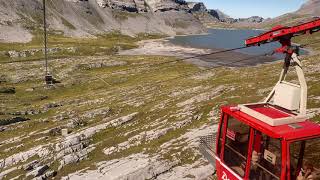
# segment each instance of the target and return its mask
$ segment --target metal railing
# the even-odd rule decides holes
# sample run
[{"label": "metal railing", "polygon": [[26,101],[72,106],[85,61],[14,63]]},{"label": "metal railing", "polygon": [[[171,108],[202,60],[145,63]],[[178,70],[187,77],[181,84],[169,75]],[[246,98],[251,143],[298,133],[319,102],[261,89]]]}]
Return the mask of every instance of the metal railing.
[{"label": "metal railing", "polygon": [[205,136],[201,136],[200,139],[200,144],[199,149],[201,153],[204,157],[206,159],[215,167],[215,155],[216,137],[216,133]]}]

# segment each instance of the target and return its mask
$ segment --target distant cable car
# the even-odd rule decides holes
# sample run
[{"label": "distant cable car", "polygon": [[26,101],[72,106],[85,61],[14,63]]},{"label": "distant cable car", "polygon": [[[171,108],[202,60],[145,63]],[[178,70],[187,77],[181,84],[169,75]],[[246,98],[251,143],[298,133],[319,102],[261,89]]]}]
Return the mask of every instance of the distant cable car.
[{"label": "distant cable car", "polygon": [[[261,180],[295,180],[320,179],[320,125],[308,120],[306,109],[307,101],[307,86],[303,71],[301,62],[298,57],[299,48],[291,46],[291,38],[303,34],[319,31],[320,27],[320,19],[315,21],[292,27],[282,27],[278,26],[272,30],[256,37],[246,40],[246,46],[254,46],[275,41],[279,41],[283,46],[275,51],[286,54],[284,65],[278,82],[264,102],[258,103],[221,107],[221,116],[217,136],[216,134],[215,152],[211,153],[215,160],[217,174],[218,180],[240,180],[244,179]],[[295,67],[298,76],[299,84],[295,84],[285,81],[289,66]],[[209,144],[210,147],[215,144]]]},{"label": "distant cable car", "polygon": [[48,67],[48,57],[47,38],[47,30],[46,13],[46,0],[43,0],[43,22],[44,38],[44,47],[45,63],[45,78],[44,76],[45,83],[46,85],[51,86],[55,83],[57,82],[50,73]]}]

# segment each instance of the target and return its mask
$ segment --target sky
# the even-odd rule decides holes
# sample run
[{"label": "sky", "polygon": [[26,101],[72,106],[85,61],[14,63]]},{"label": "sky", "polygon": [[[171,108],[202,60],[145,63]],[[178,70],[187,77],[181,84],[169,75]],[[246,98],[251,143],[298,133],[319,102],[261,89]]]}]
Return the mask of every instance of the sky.
[{"label": "sky", "polygon": [[286,13],[291,12],[298,10],[301,5],[308,0],[195,0],[199,2],[204,2],[208,9],[218,9],[230,16],[234,18],[244,18],[257,15],[266,18],[272,18]]}]

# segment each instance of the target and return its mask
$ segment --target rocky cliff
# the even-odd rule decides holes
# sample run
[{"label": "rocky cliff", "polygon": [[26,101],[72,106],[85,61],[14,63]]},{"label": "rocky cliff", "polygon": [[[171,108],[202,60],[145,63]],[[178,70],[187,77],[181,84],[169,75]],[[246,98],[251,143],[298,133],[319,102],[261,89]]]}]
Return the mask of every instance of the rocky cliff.
[{"label": "rocky cliff", "polygon": [[[97,34],[102,34],[107,32],[120,31],[121,33],[133,36],[140,33],[161,34],[171,35],[180,34],[189,34],[206,32],[206,30],[199,21],[190,13],[190,9],[185,1],[181,0],[57,0],[53,1],[48,1],[47,7],[48,11],[48,24],[50,31],[64,33],[66,36],[81,37],[93,36]],[[34,34],[41,28],[42,20],[42,5],[40,0],[13,0],[15,1],[0,0],[0,41],[13,42],[27,42],[31,40]]]}]

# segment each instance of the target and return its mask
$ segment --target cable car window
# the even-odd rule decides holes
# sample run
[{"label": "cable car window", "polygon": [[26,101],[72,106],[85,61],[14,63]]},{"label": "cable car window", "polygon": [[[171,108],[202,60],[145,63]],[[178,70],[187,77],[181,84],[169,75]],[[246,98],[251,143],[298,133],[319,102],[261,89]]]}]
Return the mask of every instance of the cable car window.
[{"label": "cable car window", "polygon": [[228,121],[227,128],[226,139],[224,155],[224,160],[225,164],[241,176],[244,177],[245,173],[246,165],[247,153],[248,149],[249,137],[250,127],[247,125],[237,120],[232,117],[230,117]]},{"label": "cable car window", "polygon": [[255,131],[254,141],[253,146],[252,157],[250,171],[250,180],[276,180],[280,179],[281,173],[281,141],[278,139],[274,139],[258,131]]},{"label": "cable car window", "polygon": [[315,139],[306,140],[302,141],[298,141],[290,144],[290,171],[291,179],[295,180],[297,179],[301,179],[320,180],[320,156],[318,155],[320,148],[320,137]]},{"label": "cable car window", "polygon": [[221,150],[221,146],[223,137],[223,131],[224,123],[224,119],[226,115],[223,115],[220,129],[219,136],[218,144],[217,153],[218,157],[220,157]]}]

